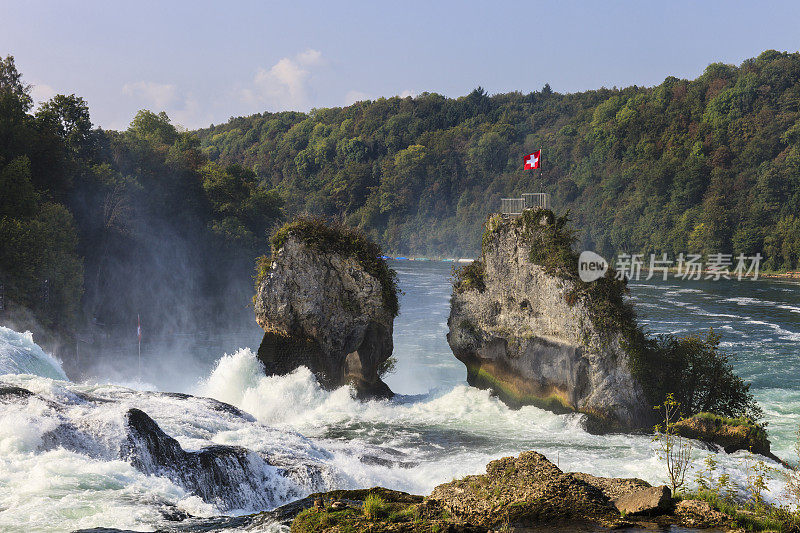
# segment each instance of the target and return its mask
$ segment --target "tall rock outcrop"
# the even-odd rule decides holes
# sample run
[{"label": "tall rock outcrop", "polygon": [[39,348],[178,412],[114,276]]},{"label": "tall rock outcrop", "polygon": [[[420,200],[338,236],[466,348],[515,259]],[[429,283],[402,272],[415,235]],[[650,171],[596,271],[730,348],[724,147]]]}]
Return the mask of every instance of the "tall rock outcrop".
[{"label": "tall rock outcrop", "polygon": [[609,273],[598,281],[584,284],[577,276],[577,255],[571,250],[572,236],[564,218],[557,218],[548,210],[528,210],[519,217],[494,215],[487,220],[481,259],[462,269],[454,282],[449,327],[448,341],[456,357],[466,365],[468,382],[473,386],[492,389],[503,400],[512,406],[535,405],[558,412],[581,412],[588,415],[587,428],[594,431],[621,430],[644,427],[652,415],[640,385],[632,375],[623,332],[634,325],[629,304],[623,301],[624,282],[615,280]]},{"label": "tall rock outcrop", "polygon": [[360,398],[392,396],[392,392],[379,376],[391,362],[393,322],[398,310],[395,274],[380,257],[380,248],[354,229],[329,225],[317,219],[300,218],[279,230],[273,238],[272,258],[262,260],[254,303],[256,320],[266,332],[257,354],[268,374],[286,374],[301,366],[307,366],[325,388],[333,388],[348,384],[352,385]]}]

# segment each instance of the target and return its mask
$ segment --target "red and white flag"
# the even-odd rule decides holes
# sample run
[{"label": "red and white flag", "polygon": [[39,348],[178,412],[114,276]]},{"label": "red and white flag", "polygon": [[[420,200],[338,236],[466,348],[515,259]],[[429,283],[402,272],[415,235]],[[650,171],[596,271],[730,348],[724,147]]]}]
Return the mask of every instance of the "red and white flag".
[{"label": "red and white flag", "polygon": [[538,150],[524,157],[524,170],[535,169],[539,169],[540,165],[541,150]]},{"label": "red and white flag", "polygon": [[139,315],[137,313],[137,332],[138,340],[141,341],[141,328]]}]

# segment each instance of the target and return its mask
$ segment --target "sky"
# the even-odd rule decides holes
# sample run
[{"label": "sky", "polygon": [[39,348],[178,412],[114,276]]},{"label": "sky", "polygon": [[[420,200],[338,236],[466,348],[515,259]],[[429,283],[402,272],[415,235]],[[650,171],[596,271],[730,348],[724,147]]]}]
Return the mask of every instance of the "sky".
[{"label": "sky", "polygon": [[434,92],[450,97],[462,96],[480,85],[490,93],[539,91],[547,82],[557,92],[574,92],[603,87],[648,86],[660,84],[667,76],[695,79],[712,61],[737,64],[768,49],[794,52],[800,48],[800,2],[680,1],[432,1],[234,1],[78,1],[0,0],[0,55],[13,55],[26,82],[33,85],[33,98],[40,103],[57,94],[76,94],[87,100],[94,124],[107,129],[125,129],[140,108],[167,112],[174,124],[193,129],[259,112],[345,106],[359,100]]}]

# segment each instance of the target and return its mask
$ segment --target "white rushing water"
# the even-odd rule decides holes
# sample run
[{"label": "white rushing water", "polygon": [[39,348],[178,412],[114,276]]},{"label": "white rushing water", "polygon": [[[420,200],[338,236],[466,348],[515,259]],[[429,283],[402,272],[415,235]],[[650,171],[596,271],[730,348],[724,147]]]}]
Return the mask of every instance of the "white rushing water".
[{"label": "white rushing water", "polygon": [[[582,429],[578,415],[557,415],[533,407],[511,410],[486,392],[465,385],[463,368],[450,354],[445,341],[448,286],[438,281],[444,275],[434,268],[402,272],[405,310],[397,322],[395,340],[398,370],[387,382],[399,395],[391,401],[356,402],[347,388],[325,392],[304,367],[287,376],[266,377],[251,349],[245,348],[221,357],[212,371],[198,378],[190,396],[141,391],[105,383],[70,383],[56,361],[42,351],[29,335],[0,327],[0,450],[0,531],[60,531],[101,526],[149,531],[184,513],[200,517],[241,514],[279,506],[316,490],[382,486],[426,495],[438,484],[468,474],[481,472],[490,460],[532,449],[543,453],[563,469],[607,476],[639,477],[654,483],[664,483],[664,470],[649,437],[632,435],[593,436]],[[207,449],[211,446],[236,446],[244,458],[238,463],[224,463],[232,470],[240,469],[247,482],[230,491],[201,496],[186,479],[155,465],[157,458],[129,453],[133,438],[126,419],[132,408],[141,409],[188,453]],[[768,417],[784,416],[787,427],[797,422],[798,402],[780,404],[778,388],[758,388],[759,399],[768,398]],[[716,454],[721,470],[730,474],[735,483],[744,486],[750,453]],[[771,500],[781,499],[782,480],[774,474],[769,482]],[[697,467],[709,452],[698,446],[693,453]],[[231,403],[243,412],[228,408],[218,402]],[[416,303],[416,312],[409,311],[409,302]],[[683,323],[662,325],[682,329]],[[778,338],[786,334],[769,327]],[[764,321],[756,312],[750,320]],[[727,314],[711,309],[708,314]]]},{"label": "white rushing water", "polygon": [[33,341],[32,334],[28,332],[21,334],[6,327],[0,326],[0,375],[9,374],[29,374],[63,380],[67,379],[60,362],[50,355],[46,353]]}]

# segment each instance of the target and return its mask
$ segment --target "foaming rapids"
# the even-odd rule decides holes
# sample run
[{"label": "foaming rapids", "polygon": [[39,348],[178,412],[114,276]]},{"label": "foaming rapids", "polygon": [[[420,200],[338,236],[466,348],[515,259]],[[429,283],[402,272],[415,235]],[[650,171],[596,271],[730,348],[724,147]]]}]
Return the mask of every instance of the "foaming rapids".
[{"label": "foaming rapids", "polygon": [[[221,359],[209,378],[200,385],[198,393],[226,401],[254,415],[260,422],[289,431],[296,431],[312,438],[332,454],[330,463],[357,481],[356,486],[380,485],[421,494],[429,493],[436,485],[467,474],[482,472],[487,462],[502,456],[515,455],[524,450],[538,450],[567,471],[580,471],[602,476],[637,477],[658,485],[665,482],[665,471],[649,436],[621,434],[597,436],[582,430],[581,415],[558,415],[530,406],[513,411],[487,392],[464,385],[415,396],[397,396],[393,400],[358,402],[347,388],[324,391],[306,368],[301,368],[287,376],[264,376],[255,355],[249,350],[242,350]],[[721,473],[727,473],[741,490],[746,486],[746,468],[752,457],[747,451],[731,454],[715,454]],[[768,482],[774,502],[782,499],[783,480],[779,474]],[[713,452],[697,442],[694,451],[694,462],[700,470],[703,458]]]},{"label": "foaming rapids", "polygon": [[67,379],[60,362],[50,355],[46,353],[34,342],[31,332],[20,333],[6,327],[0,326],[0,375],[7,374],[28,374],[60,380]]},{"label": "foaming rapids", "polygon": [[[273,508],[316,491],[379,486],[427,495],[436,485],[464,475],[482,472],[489,460],[536,449],[566,471],[580,471],[603,476],[640,477],[652,483],[664,483],[664,469],[647,435],[591,435],[582,429],[580,415],[558,415],[532,407],[511,410],[487,392],[457,383],[421,395],[398,395],[392,400],[358,402],[348,387],[330,391],[321,388],[309,370],[303,367],[286,376],[267,376],[252,350],[242,349],[221,358],[212,372],[196,384],[193,395],[135,390],[117,385],[67,382],[56,361],[43,353],[30,336],[4,328],[0,350],[5,358],[0,383],[0,531],[57,531],[96,527],[150,530],[198,517],[245,514]],[[745,486],[748,452],[715,455],[721,472],[729,474],[734,485]],[[776,475],[768,481],[771,500],[779,500],[783,482]],[[698,444],[693,451],[697,467],[710,452]]]}]

